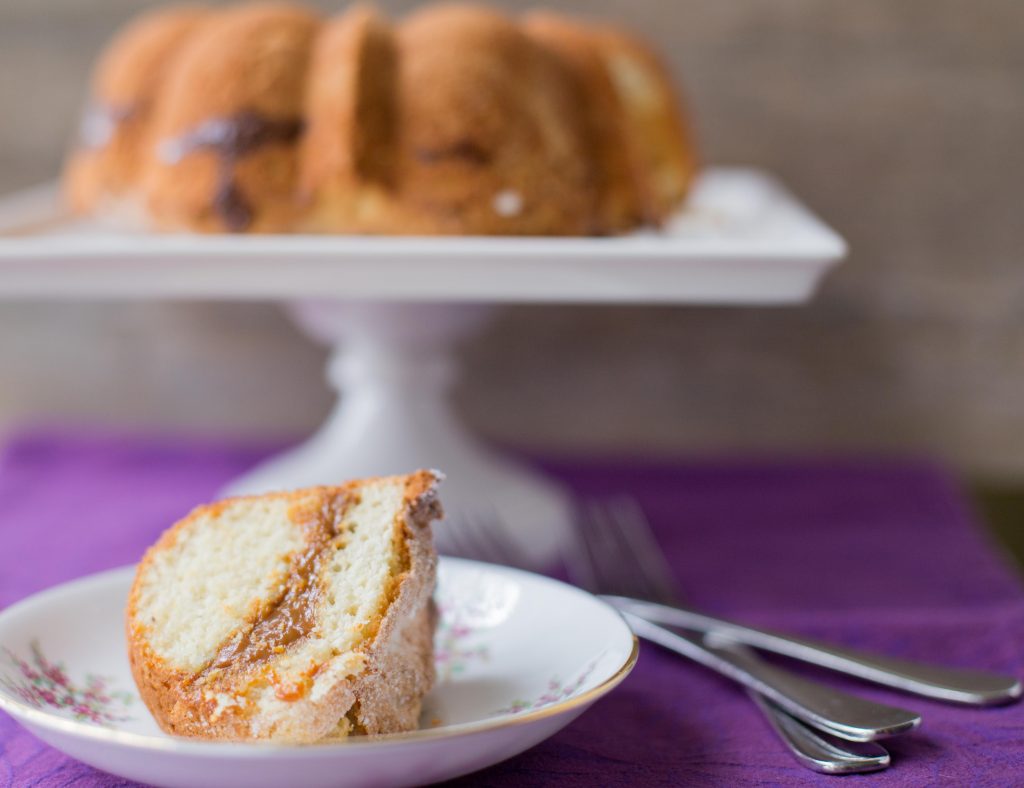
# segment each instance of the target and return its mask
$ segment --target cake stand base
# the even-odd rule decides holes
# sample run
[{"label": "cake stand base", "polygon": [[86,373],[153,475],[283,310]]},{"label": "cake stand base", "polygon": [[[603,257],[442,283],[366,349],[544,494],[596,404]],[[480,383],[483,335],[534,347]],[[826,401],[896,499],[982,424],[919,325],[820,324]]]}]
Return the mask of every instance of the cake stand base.
[{"label": "cake stand base", "polygon": [[[341,396],[324,425],[303,444],[267,461],[229,485],[224,494],[237,495],[336,483],[351,478],[402,473],[425,467],[439,469],[447,476],[441,491],[449,528],[458,528],[461,522],[502,530],[534,567],[543,567],[555,561],[570,535],[571,504],[568,495],[555,483],[480,443],[455,419],[447,399],[456,371],[453,349],[456,340],[484,324],[493,308],[469,304],[399,304],[368,302],[306,301],[293,304],[288,309],[300,327],[313,337],[334,347],[326,377]],[[442,552],[449,545],[443,524],[436,529],[436,540]]]}]

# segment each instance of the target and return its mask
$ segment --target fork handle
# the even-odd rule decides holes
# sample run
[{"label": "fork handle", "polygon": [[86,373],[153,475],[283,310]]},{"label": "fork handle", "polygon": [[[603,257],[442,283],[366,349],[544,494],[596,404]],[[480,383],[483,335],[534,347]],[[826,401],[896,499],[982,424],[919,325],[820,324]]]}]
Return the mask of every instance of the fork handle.
[{"label": "fork handle", "polygon": [[620,611],[637,635],[700,663],[767,697],[793,716],[829,733],[853,741],[871,741],[897,735],[911,730],[920,723],[920,717],[912,712],[859,698],[806,679],[765,662],[746,649],[708,646],[696,637],[667,629],[627,611]]},{"label": "fork handle", "polygon": [[751,646],[914,694],[954,703],[983,706],[1013,702],[1021,697],[1022,685],[1018,678],[981,671],[942,667],[866,653],[745,625],[686,609],[622,597],[604,597],[620,610],[627,610],[662,624],[681,627],[728,638]]}]

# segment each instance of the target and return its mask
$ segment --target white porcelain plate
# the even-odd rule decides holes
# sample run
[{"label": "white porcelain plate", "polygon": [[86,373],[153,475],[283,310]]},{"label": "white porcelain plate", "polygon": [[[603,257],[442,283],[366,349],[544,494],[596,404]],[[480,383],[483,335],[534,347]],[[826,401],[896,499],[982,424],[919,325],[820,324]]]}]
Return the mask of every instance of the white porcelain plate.
[{"label": "white porcelain plate", "polygon": [[513,569],[457,559],[442,558],[437,596],[441,614],[435,645],[439,682],[426,700],[420,731],[328,745],[293,746],[197,742],[162,734],[136,692],[127,661],[122,616],[134,568],[117,569],[58,586],[0,612],[0,707],[47,743],[76,758],[112,774],[158,786],[399,786],[429,783],[474,771],[516,755],[558,731],[624,679],[636,661],[637,645],[629,628],[616,612],[593,596],[557,581]]}]

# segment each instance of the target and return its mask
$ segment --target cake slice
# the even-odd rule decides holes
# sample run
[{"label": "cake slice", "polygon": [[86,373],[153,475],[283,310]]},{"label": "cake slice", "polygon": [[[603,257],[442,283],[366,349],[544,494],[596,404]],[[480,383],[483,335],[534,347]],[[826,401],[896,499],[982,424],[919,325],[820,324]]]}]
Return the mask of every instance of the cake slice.
[{"label": "cake slice", "polygon": [[355,733],[380,734],[416,729],[423,697],[434,679],[432,645],[435,617],[432,600],[436,563],[430,524],[442,514],[436,491],[441,475],[430,470],[409,475],[368,479],[337,486],[231,499],[199,507],[163,534],[139,565],[129,598],[126,621],[131,668],[142,697],[164,732],[201,739],[262,740],[303,743],[342,738]]}]

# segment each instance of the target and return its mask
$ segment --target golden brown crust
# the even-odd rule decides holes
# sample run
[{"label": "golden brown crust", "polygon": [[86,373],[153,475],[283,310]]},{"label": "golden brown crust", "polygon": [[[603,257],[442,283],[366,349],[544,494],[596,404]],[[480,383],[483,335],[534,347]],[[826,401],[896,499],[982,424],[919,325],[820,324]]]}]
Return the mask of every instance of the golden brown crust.
[{"label": "golden brown crust", "polygon": [[[356,730],[371,735],[413,730],[418,726],[422,699],[434,683],[433,637],[438,616],[431,597],[438,558],[432,542],[431,523],[444,516],[436,492],[438,477],[434,472],[421,471],[407,477],[404,502],[409,515],[396,523],[396,537],[405,547],[403,572],[392,591],[387,615],[380,619],[371,654],[371,668],[355,678],[351,685],[356,707],[349,715]],[[421,581],[429,577],[430,593],[424,594]]]},{"label": "golden brown crust", "polygon": [[[163,731],[191,738],[235,740],[271,739],[295,742],[309,742],[336,738],[356,731],[370,735],[411,730],[417,727],[422,697],[434,683],[432,644],[436,614],[430,599],[434,587],[437,557],[432,543],[431,522],[443,515],[435,489],[442,476],[434,471],[419,471],[404,478],[403,507],[394,524],[394,537],[401,556],[399,572],[385,596],[385,602],[367,629],[363,668],[350,677],[341,674],[313,697],[309,690],[314,679],[323,677],[324,665],[311,665],[304,679],[284,681],[276,674],[274,659],[231,668],[208,665],[195,674],[176,669],[154,651],[147,636],[147,622],[139,620],[141,584],[159,554],[171,548],[196,518],[214,516],[240,499],[230,499],[198,508],[165,532],[146,553],[138,567],[125,612],[130,665],[141,696]],[[350,506],[358,500],[361,489],[382,479],[365,479],[338,486],[269,494],[259,499],[293,502],[289,517],[309,524],[313,532],[322,526],[315,519],[324,516],[328,523],[342,523]],[[253,697],[270,688],[277,698],[299,709],[272,725],[257,717],[250,702],[226,708],[219,707],[217,692]],[[258,623],[267,611],[252,610],[245,620]]]}]

